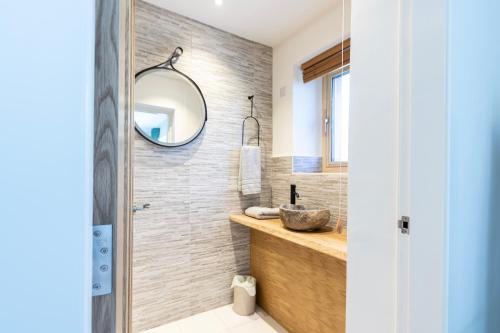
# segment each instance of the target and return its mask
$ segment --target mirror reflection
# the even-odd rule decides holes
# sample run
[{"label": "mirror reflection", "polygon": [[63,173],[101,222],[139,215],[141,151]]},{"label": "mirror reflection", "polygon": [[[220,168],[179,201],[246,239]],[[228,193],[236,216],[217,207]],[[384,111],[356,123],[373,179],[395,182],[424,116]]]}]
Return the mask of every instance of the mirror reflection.
[{"label": "mirror reflection", "polygon": [[167,68],[152,68],[137,75],[135,90],[135,116],[136,129],[149,141],[166,146],[177,146],[185,144],[196,138],[203,129],[206,118],[206,106],[202,95],[198,87],[188,78],[180,72]]}]

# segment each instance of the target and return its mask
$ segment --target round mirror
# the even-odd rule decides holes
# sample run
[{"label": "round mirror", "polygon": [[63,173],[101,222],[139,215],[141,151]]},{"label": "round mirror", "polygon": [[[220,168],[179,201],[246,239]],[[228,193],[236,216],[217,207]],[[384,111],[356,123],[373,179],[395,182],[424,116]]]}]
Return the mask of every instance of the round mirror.
[{"label": "round mirror", "polygon": [[206,103],[200,89],[189,77],[174,69],[162,67],[153,67],[140,72],[136,75],[135,90],[135,107],[134,116],[136,129],[146,139],[156,144],[169,147],[181,146],[194,140],[203,130],[207,117]]}]

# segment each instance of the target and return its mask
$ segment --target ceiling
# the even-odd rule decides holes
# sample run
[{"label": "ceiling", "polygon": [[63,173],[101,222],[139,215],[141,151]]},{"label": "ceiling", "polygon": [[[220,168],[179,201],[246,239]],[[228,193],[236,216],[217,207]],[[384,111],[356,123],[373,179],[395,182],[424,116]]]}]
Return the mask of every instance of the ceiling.
[{"label": "ceiling", "polygon": [[209,25],[245,38],[254,41],[270,46],[277,46],[288,37],[329,9],[334,7],[339,0],[223,0],[223,6],[216,6],[214,0],[145,0],[148,2]]}]

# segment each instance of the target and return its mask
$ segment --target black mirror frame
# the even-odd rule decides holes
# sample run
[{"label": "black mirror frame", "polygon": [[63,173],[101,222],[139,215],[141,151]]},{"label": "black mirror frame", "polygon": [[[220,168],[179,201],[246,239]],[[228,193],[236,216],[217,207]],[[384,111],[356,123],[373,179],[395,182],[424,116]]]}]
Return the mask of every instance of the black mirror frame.
[{"label": "black mirror frame", "polygon": [[[204,129],[208,119],[208,115],[206,102],[203,94],[201,90],[197,84],[190,77],[178,70],[174,68],[173,64],[176,62],[182,53],[182,48],[178,47],[166,62],[158,65],[147,68],[138,72],[135,76],[135,83],[144,75],[151,71],[162,70],[172,71],[177,74],[187,79],[197,90],[203,102],[204,110],[205,114],[205,118],[202,125],[198,131],[192,137],[185,141],[178,144],[171,144],[165,143],[155,140],[145,133],[137,124],[134,119],[134,125],[137,132],[144,138],[148,141],[152,143],[160,146],[173,148],[176,147],[180,147],[186,145],[190,143],[200,136]],[[134,111],[135,113],[135,106]]]}]

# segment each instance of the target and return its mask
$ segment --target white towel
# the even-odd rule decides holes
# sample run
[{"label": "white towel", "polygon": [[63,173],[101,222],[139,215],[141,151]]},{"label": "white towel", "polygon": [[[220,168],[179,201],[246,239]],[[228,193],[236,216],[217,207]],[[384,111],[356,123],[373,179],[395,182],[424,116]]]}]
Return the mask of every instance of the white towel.
[{"label": "white towel", "polygon": [[280,214],[279,208],[256,207],[250,207],[245,210],[245,215],[258,219],[274,219],[279,218],[279,212]]},{"label": "white towel", "polygon": [[240,154],[240,163],[238,183],[238,190],[244,195],[259,194],[261,191],[261,151],[260,147],[256,146],[242,146]]}]

